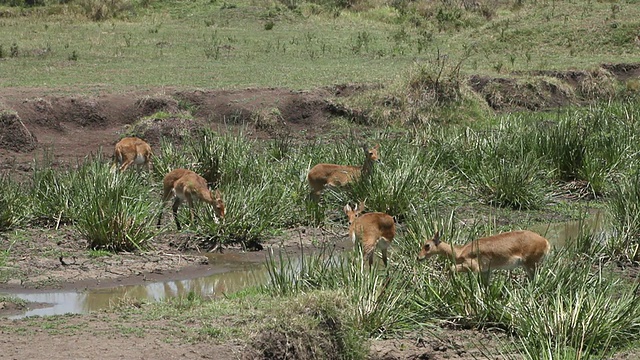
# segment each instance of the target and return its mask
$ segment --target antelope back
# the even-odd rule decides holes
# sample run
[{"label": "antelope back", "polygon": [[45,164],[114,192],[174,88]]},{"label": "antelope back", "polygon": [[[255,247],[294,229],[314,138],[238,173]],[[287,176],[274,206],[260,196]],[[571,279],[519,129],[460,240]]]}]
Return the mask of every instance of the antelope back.
[{"label": "antelope back", "polygon": [[380,145],[378,143],[375,147],[370,149],[363,145],[365,156],[364,162],[362,166],[341,165],[324,163],[315,165],[308,173],[307,178],[311,186],[316,192],[321,190],[325,185],[338,186],[346,185],[348,183],[360,177],[363,171],[369,172],[374,162],[380,161],[378,153]]},{"label": "antelope back", "polygon": [[530,261],[537,262],[541,260],[550,250],[550,244],[548,240],[536,233],[526,230],[519,230],[494,235],[478,239],[465,245],[462,249],[460,256],[469,257],[474,257],[476,253],[477,255],[492,258],[496,264],[509,261],[515,257],[521,258],[526,262]]},{"label": "antelope back", "polygon": [[366,245],[375,245],[380,239],[384,239],[388,243],[392,242],[395,235],[396,228],[394,218],[387,214],[378,212],[362,214],[353,220],[350,226],[350,234],[354,242],[358,238]]}]

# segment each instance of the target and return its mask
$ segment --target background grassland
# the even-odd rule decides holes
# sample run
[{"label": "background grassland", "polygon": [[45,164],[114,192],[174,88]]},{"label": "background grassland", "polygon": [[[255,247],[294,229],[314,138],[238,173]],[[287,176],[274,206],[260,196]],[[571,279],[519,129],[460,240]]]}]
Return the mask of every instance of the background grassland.
[{"label": "background grassland", "polygon": [[386,82],[403,73],[408,65],[435,57],[438,50],[452,59],[465,58],[462,73],[486,74],[520,70],[570,69],[590,69],[604,62],[636,62],[640,7],[633,0],[606,2],[584,0],[523,2],[515,1],[484,1],[465,6],[466,2],[394,1],[353,1],[351,7],[340,6],[343,2],[261,1],[120,1],[118,9],[95,20],[96,2],[86,0],[28,8],[2,7],[0,46],[0,86],[43,86],[47,87],[107,85],[113,89],[122,87],[172,86],[230,88],[257,86],[275,86],[305,88],[349,82]]}]

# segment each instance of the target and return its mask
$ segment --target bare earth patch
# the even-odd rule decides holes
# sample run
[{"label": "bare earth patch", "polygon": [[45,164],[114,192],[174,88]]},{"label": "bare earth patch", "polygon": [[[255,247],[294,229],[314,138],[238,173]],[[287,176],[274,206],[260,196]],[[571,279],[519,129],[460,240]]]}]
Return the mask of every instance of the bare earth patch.
[{"label": "bare earth patch", "polygon": [[[202,342],[190,343],[181,336],[179,331],[172,331],[169,327],[175,324],[167,320],[147,321],[137,318],[128,320],[114,314],[98,313],[96,314],[66,316],[55,319],[39,319],[20,321],[0,320],[0,347],[3,359],[118,359],[218,359],[222,360],[237,359],[242,352],[242,346],[232,343],[216,344],[212,342]],[[13,326],[20,327],[21,331],[14,331]]]}]

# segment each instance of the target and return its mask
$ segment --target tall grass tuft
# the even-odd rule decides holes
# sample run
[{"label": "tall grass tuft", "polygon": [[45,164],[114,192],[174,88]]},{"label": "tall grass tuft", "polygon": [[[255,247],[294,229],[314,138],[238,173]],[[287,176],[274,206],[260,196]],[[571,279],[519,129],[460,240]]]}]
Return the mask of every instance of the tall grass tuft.
[{"label": "tall grass tuft", "polygon": [[387,152],[388,160],[376,166],[369,177],[361,179],[338,191],[328,192],[332,196],[335,206],[353,203],[365,202],[368,211],[380,211],[396,217],[401,220],[410,212],[413,207],[435,207],[447,203],[451,190],[441,171],[434,168],[433,153],[423,149],[405,145],[390,147]]},{"label": "tall grass tuft", "polygon": [[223,190],[226,209],[225,222],[215,223],[213,210],[210,206],[202,205],[208,210],[202,211],[202,207],[197,211],[200,215],[197,230],[198,234],[203,237],[201,247],[210,249],[219,245],[240,244],[244,246],[262,243],[265,237],[294,223],[297,213],[291,202],[292,196],[287,187],[265,178],[262,184],[231,184]]},{"label": "tall grass tuft", "polygon": [[267,266],[270,282],[262,288],[266,293],[282,296],[289,296],[301,293],[322,290],[338,291],[350,299],[354,311],[350,315],[353,326],[364,331],[370,336],[376,336],[406,329],[408,320],[400,309],[405,306],[406,295],[409,284],[403,280],[404,274],[392,270],[382,271],[375,269],[371,273],[362,260],[362,252],[358,246],[352,251],[337,254],[329,247],[317,254],[304,254],[298,259],[291,259],[279,254],[277,258],[272,255],[268,258]]},{"label": "tall grass tuft", "polygon": [[460,146],[454,159],[455,165],[462,177],[468,181],[473,191],[474,196],[479,196],[485,203],[500,207],[506,207],[521,210],[537,209],[543,206],[548,200],[550,192],[548,188],[549,176],[539,158],[531,152],[527,143],[523,137],[524,128],[514,121],[513,123],[501,123],[499,128],[489,131],[475,131],[467,130],[459,140]]},{"label": "tall grass tuft", "polygon": [[595,270],[592,262],[576,256],[575,249],[567,248],[556,253],[546,262],[546,266],[535,283],[528,286],[516,287],[510,291],[509,311],[514,314],[511,325],[520,338],[524,354],[530,359],[555,359],[558,355],[575,354],[576,358],[601,357],[624,348],[630,342],[640,339],[640,300],[637,296],[637,285],[632,285],[617,276]]},{"label": "tall grass tuft", "polygon": [[527,154],[519,160],[494,157],[478,161],[475,171],[467,173],[468,179],[476,193],[482,197],[486,203],[499,207],[507,207],[518,210],[532,210],[542,208],[549,200],[549,190],[545,181],[547,176],[535,157]]},{"label": "tall grass tuft", "polygon": [[186,168],[191,169],[193,160],[187,154],[182,147],[178,147],[165,139],[161,139],[159,151],[157,151],[153,159],[152,175],[154,180],[161,183],[165,175],[178,168]]},{"label": "tall grass tuft", "polygon": [[158,212],[158,201],[151,199],[148,189],[145,185],[145,179],[140,178],[135,172],[111,173],[109,166],[99,159],[87,161],[79,168],[72,187],[81,191],[84,201],[78,207],[76,214],[76,227],[80,234],[85,237],[91,249],[106,249],[114,251],[127,251],[148,249],[150,245],[149,241],[156,235],[157,231],[155,224]]},{"label": "tall grass tuft", "polygon": [[40,163],[36,162],[34,164],[29,192],[29,196],[32,200],[33,221],[39,224],[44,224],[48,226],[58,226],[71,223],[76,219],[76,212],[83,203],[83,199],[77,188],[73,186],[77,174],[73,171],[57,170],[51,166],[50,160],[46,155]]},{"label": "tall grass tuft", "polygon": [[3,191],[0,191],[0,231],[2,231],[18,227],[25,225],[28,221],[31,215],[31,208],[30,199],[23,185],[13,180],[7,175],[0,175],[0,187]]},{"label": "tall grass tuft", "polygon": [[202,131],[196,136],[190,138],[188,147],[195,161],[192,170],[201,175],[207,182],[211,188],[216,188],[220,185],[220,181],[222,176],[221,169],[221,158],[224,158],[224,148],[220,145],[219,136],[208,129]]},{"label": "tall grass tuft", "polygon": [[640,171],[636,171],[624,177],[612,185],[612,190],[609,197],[608,207],[612,218],[615,230],[615,234],[608,242],[607,246],[614,255],[625,257],[634,261],[640,259]]}]

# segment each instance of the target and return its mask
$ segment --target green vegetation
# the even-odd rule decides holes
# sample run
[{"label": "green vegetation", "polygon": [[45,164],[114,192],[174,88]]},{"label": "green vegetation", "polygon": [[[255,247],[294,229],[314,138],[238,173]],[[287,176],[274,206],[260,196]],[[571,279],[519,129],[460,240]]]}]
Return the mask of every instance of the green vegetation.
[{"label": "green vegetation", "polygon": [[16,306],[24,308],[27,304],[27,301],[18,298],[7,296],[0,296],[0,303],[11,303],[16,305]]},{"label": "green vegetation", "polygon": [[[207,248],[234,243],[258,243],[276,233],[297,226],[344,227],[343,204],[366,200],[368,210],[386,211],[399,219],[402,230],[394,244],[390,268],[367,271],[358,247],[351,253],[337,254],[329,250],[294,261],[274,253],[267,263],[271,281],[260,290],[271,297],[312,303],[280,309],[282,316],[261,330],[264,335],[251,338],[265,356],[280,351],[319,355],[337,351],[362,359],[362,346],[370,337],[386,337],[422,329],[442,320],[466,328],[501,328],[516,339],[516,346],[505,346],[504,352],[535,358],[543,348],[546,358],[600,357],[615,353],[639,338],[640,310],[635,286],[617,275],[614,260],[636,260],[639,246],[636,223],[638,203],[637,155],[637,120],[640,115],[639,103],[621,101],[590,108],[561,110],[553,114],[508,114],[473,126],[447,125],[447,132],[433,127],[414,129],[399,137],[397,131],[372,131],[370,143],[380,143],[381,164],[376,164],[372,176],[348,187],[327,190],[318,204],[309,199],[305,176],[310,166],[322,159],[337,163],[353,163],[362,158],[360,143],[354,138],[318,143],[295,142],[283,147],[280,140],[249,140],[241,135],[221,135],[205,129],[179,147],[165,143],[155,154],[156,170],[149,174],[112,173],[110,163],[99,157],[87,157],[74,171],[36,167],[32,181],[19,183],[7,177],[3,180],[8,188],[22,189],[20,219],[31,226],[60,224],[63,217],[94,249],[143,249],[153,245],[154,235],[173,230],[173,222],[158,230],[155,226],[162,173],[182,162],[202,172],[223,191],[229,213],[225,222],[215,224],[211,208],[198,204],[196,223],[189,223],[186,210],[179,212],[198,247]],[[419,263],[414,260],[421,243],[439,228],[452,243],[464,243],[476,237],[531,223],[515,221],[502,228],[490,223],[464,226],[459,221],[492,208],[507,208],[512,214],[541,212],[565,219],[564,207],[579,206],[572,198],[586,194],[610,208],[612,231],[606,241],[586,231],[564,248],[555,250],[534,281],[528,283],[520,270],[515,277],[501,273],[486,287],[472,274],[448,274],[437,260]],[[311,347],[282,349],[282,341],[299,335],[295,344],[307,344],[306,338],[336,331],[335,337]],[[227,331],[213,327],[201,330],[200,336],[234,336]],[[298,308],[301,323],[286,322]],[[43,222],[43,205],[56,210]],[[193,296],[188,301],[194,309],[210,306],[205,302],[196,304]],[[68,199],[46,206],[44,199]],[[598,190],[592,189],[594,177],[600,179]],[[565,190],[567,184],[577,184],[576,190]],[[326,295],[335,300],[329,307]]]},{"label": "green vegetation", "polygon": [[[462,327],[483,328],[501,328],[511,334],[516,341],[516,347],[505,345],[507,354],[519,353],[527,358],[538,359],[542,353],[545,359],[568,359],[591,357],[604,357],[626,347],[628,343],[638,340],[637,328],[640,320],[640,305],[635,294],[637,287],[613,275],[606,266],[594,272],[592,261],[584,256],[575,244],[598,241],[592,234],[583,234],[573,244],[555,252],[546,262],[533,282],[527,282],[520,271],[516,279],[503,273],[493,280],[488,287],[483,286],[478,277],[470,274],[450,274],[440,269],[424,269],[409,256],[396,257],[394,267],[388,272],[369,273],[361,268],[358,256],[347,256],[329,266],[329,260],[304,259],[304,266],[295,271],[290,268],[276,268],[276,263],[271,263],[273,281],[265,287],[266,292],[292,296],[317,291],[324,292],[329,290],[343,294],[351,302],[350,314],[345,315],[354,329],[364,329],[371,335],[390,336],[395,333],[428,326],[434,322],[445,321]],[[459,239],[464,231],[449,223],[448,229],[453,231],[451,238]],[[418,248],[420,243],[411,236],[403,239]],[[281,276],[288,277],[289,288],[283,289]]]},{"label": "green vegetation", "polygon": [[[640,10],[633,0],[556,2],[492,1],[483,2],[382,0],[333,1],[252,0],[210,1],[117,0],[108,2],[85,0],[58,1],[54,0],[24,1],[0,1],[0,25],[3,35],[0,44],[3,71],[0,80],[2,86],[44,86],[52,88],[73,85],[89,91],[95,84],[111,84],[115,88],[158,86],[219,87],[275,86],[307,88],[344,82],[385,83],[402,75],[407,65],[432,59],[464,59],[459,70],[464,74],[506,74],[512,71],[583,69],[592,69],[603,62],[631,62],[637,60],[635,39],[640,17]],[[599,86],[582,89],[592,95],[606,88]]]},{"label": "green vegetation", "polygon": [[[3,178],[4,188],[16,190],[3,193],[7,211],[4,228],[10,228],[22,224],[54,226],[73,225],[92,248],[127,249],[146,248],[158,232],[153,224],[161,207],[160,184],[165,173],[179,166],[186,166],[204,175],[213,188],[221,189],[227,205],[227,221],[216,224],[212,208],[198,203],[196,222],[191,225],[186,206],[178,214],[204,249],[234,243],[248,244],[262,241],[267,236],[298,225],[326,225],[330,227],[344,220],[340,210],[345,204],[365,201],[369,211],[384,211],[407,223],[417,212],[447,212],[466,204],[466,211],[488,205],[510,209],[554,212],[552,204],[564,202],[566,182],[577,186],[573,194],[612,199],[620,234],[627,234],[637,244],[637,229],[630,227],[634,222],[633,207],[637,206],[636,183],[630,170],[637,166],[637,120],[640,110],[636,102],[618,102],[596,108],[567,110],[551,115],[525,114],[500,116],[496,121],[472,126],[449,125],[445,132],[433,127],[415,129],[399,137],[397,132],[371,132],[370,143],[380,143],[382,163],[376,165],[371,176],[345,188],[326,190],[320,204],[310,201],[306,175],[311,165],[323,161],[342,164],[360,163],[362,158],[360,140],[348,138],[335,142],[291,143],[284,148],[278,139],[263,141],[249,140],[241,135],[221,135],[208,130],[201,130],[179,147],[166,142],[155,151],[154,172],[141,178],[135,172],[113,173],[109,162],[99,157],[88,157],[74,169],[55,169],[43,163],[36,163],[31,181],[19,183],[9,177]],[[630,181],[613,183],[611,179],[630,178]],[[170,230],[174,223],[165,221],[164,230]],[[627,118],[617,117],[622,112]]]},{"label": "green vegetation", "polygon": [[[178,212],[189,247],[209,250],[228,245],[253,246],[296,226],[345,230],[344,204],[365,202],[368,211],[384,211],[398,219],[399,230],[387,269],[366,270],[359,249],[337,255],[331,248],[296,260],[272,253],[267,261],[270,283],[226,299],[206,301],[191,293],[185,298],[142,307],[121,305],[121,316],[171,317],[191,340],[248,339],[258,358],[366,358],[368,339],[426,331],[440,323],[481,330],[500,329],[516,342],[503,345],[502,353],[527,359],[606,358],[640,340],[640,307],[637,284],[622,277],[616,263],[635,264],[640,258],[639,88],[636,79],[621,83],[600,63],[636,61],[640,8],[637,1],[502,1],[474,2],[381,0],[183,1],[0,0],[0,84],[4,87],[46,87],[53,91],[93,92],[99,84],[110,84],[108,91],[163,86],[233,88],[263,86],[302,89],[353,82],[377,85],[331,103],[344,116],[333,119],[335,131],[308,142],[284,132],[268,140],[254,140],[244,134],[223,134],[206,129],[194,115],[194,105],[174,100],[178,111],[162,111],[141,120],[126,131],[128,135],[140,135],[157,121],[167,123],[160,146],[154,149],[153,170],[148,174],[112,172],[109,161],[94,153],[70,168],[54,167],[47,154],[35,160],[29,177],[0,176],[0,234],[26,226],[70,230],[88,243],[90,257],[108,256],[113,251],[148,251],[162,234],[176,231],[171,220],[156,228],[158,214],[170,215],[160,198],[162,176],[179,166],[195,170],[223,192],[227,210],[225,222],[215,223],[213,210],[205,204],[196,204],[196,217],[192,223],[186,205]],[[604,238],[585,229],[565,247],[555,249],[533,281],[525,281],[522,271],[496,274],[487,287],[473,274],[449,274],[443,261],[415,262],[420,244],[439,229],[447,240],[458,245],[487,234],[553,220],[565,220],[592,205],[607,209],[610,230]],[[361,164],[361,144],[380,144],[381,161],[369,176],[347,187],[325,191],[320,202],[311,201],[305,175],[315,163]],[[550,112],[494,113],[493,109],[546,110],[552,92],[573,101],[590,101],[590,106],[563,108]],[[259,109],[250,120],[252,126],[273,131],[282,115],[277,108]],[[472,91],[468,76],[500,76],[513,90],[507,99],[497,83]],[[12,243],[0,251],[0,279],[7,279]],[[551,72],[582,67],[571,87]],[[239,319],[233,328],[201,320],[223,316]],[[142,331],[122,324],[120,332],[142,337]],[[507,222],[491,219],[495,214],[506,214]]]}]

